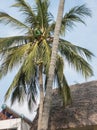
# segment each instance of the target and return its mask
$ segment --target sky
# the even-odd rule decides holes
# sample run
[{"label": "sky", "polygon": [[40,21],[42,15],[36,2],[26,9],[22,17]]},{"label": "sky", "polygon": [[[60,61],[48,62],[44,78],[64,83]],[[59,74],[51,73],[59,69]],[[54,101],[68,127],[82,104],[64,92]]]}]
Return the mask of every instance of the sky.
[{"label": "sky", "polygon": [[[92,12],[92,16],[91,18],[87,17],[86,20],[86,26],[81,24],[77,24],[77,26],[72,30],[66,33],[65,38],[67,40],[75,44],[88,49],[95,55],[90,63],[94,72],[94,76],[93,76],[86,80],[79,74],[77,73],[75,73],[74,69],[70,68],[68,64],[66,62],[64,72],[66,77],[69,84],[70,85],[77,83],[80,83],[88,81],[95,80],[97,79],[97,12],[96,14],[97,6],[97,0],[65,0],[65,11],[63,12],[66,12],[71,8],[75,6],[85,4],[90,8]],[[10,72],[6,77],[5,77],[1,80],[0,81],[0,106],[3,104],[4,96],[5,93],[13,79],[14,76],[17,71],[16,67],[11,74]],[[19,14],[18,10],[10,7],[14,2],[14,0],[2,0],[0,3],[0,11],[4,11],[8,13],[16,18],[22,19],[21,17],[21,13],[20,15],[17,14]],[[0,24],[0,37],[16,35],[21,33],[14,29],[12,29],[9,25],[9,27],[2,24]],[[25,114],[25,112],[27,116],[31,118],[33,117],[33,113],[32,115],[28,110],[27,104],[26,101],[22,108],[21,106],[19,109],[17,102],[12,108],[14,109],[21,114]],[[54,15],[56,20],[58,6],[59,0],[51,0],[50,10]],[[33,0],[29,0],[31,5],[32,3],[33,5]],[[25,107],[25,110],[23,110],[23,107]],[[8,103],[9,105],[9,102]]]}]

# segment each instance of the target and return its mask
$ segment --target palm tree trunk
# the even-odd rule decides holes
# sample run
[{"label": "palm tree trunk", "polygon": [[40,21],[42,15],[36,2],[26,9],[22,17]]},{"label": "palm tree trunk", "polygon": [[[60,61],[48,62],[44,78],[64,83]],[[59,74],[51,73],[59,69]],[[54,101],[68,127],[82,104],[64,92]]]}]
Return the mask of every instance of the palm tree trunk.
[{"label": "palm tree trunk", "polygon": [[43,114],[42,114],[41,129],[39,130],[47,130],[48,128],[48,123],[49,119],[50,111],[52,96],[52,88],[54,73],[56,61],[56,59],[58,48],[59,38],[60,30],[62,19],[64,8],[64,4],[65,0],[60,0],[58,12],[57,20],[55,28],[54,40],[53,42],[52,53],[50,66],[49,71],[49,75],[47,84],[46,95],[44,101]]},{"label": "palm tree trunk", "polygon": [[39,70],[39,77],[40,91],[40,99],[39,112],[38,122],[38,126],[37,130],[40,130],[41,122],[42,118],[43,106],[44,96],[43,83],[42,70],[42,65],[40,63]]}]

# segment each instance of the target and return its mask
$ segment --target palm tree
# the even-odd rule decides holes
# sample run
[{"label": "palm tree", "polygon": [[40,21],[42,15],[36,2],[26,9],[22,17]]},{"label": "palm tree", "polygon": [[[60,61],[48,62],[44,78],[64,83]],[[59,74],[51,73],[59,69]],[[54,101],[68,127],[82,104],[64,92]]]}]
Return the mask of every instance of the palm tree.
[{"label": "palm tree", "polygon": [[[65,0],[60,0],[59,6],[57,19],[55,29],[54,38],[52,48],[51,62],[50,63],[49,71],[47,84],[46,95],[44,99],[43,115],[42,118],[41,122],[41,126],[40,130],[47,130],[48,128],[48,123],[50,111],[52,96],[52,87],[54,75],[56,63],[57,59],[56,61],[58,50],[59,37],[61,25],[62,19],[64,8],[64,6]],[[63,84],[63,76],[62,78],[62,82]],[[61,80],[61,79],[59,80],[60,82]]]},{"label": "palm tree", "polygon": [[[38,88],[40,91],[40,97],[39,116],[39,120],[38,125],[39,123],[40,125],[43,110],[44,94],[46,87],[48,76],[48,72],[51,58],[52,46],[54,30],[56,22],[53,19],[53,15],[49,12],[48,11],[49,5],[49,1],[47,0],[35,0],[35,7],[33,8],[24,0],[16,0],[16,3],[11,7],[15,7],[19,8],[20,12],[22,12],[22,15],[24,19],[25,20],[21,21],[15,18],[4,12],[0,12],[0,23],[7,24],[9,24],[13,26],[17,29],[23,29],[23,34],[18,36],[13,36],[0,38],[0,54],[3,58],[0,70],[0,78],[1,78],[11,71],[16,67],[20,66],[17,72],[5,96],[5,100],[9,98],[11,95],[11,99],[12,105],[17,99],[19,102],[24,101],[27,96],[29,108],[31,109],[32,105],[32,102],[36,103]],[[63,57],[79,72],[81,72],[83,76],[88,77],[92,75],[93,73],[91,68],[86,59],[90,59],[93,55],[91,52],[86,49],[77,46],[61,38],[60,37],[59,42],[58,51],[56,61],[57,59],[55,66],[54,76],[58,83],[59,90],[62,95],[65,106],[71,98],[70,93],[69,87],[65,78],[65,76],[63,72],[64,64]],[[91,16],[90,10],[84,5],[80,6],[77,6],[73,8],[67,13],[63,16],[61,29],[60,34],[61,36],[65,32],[67,27],[73,27],[74,23],[78,22],[85,23],[83,18],[85,17],[83,16]],[[44,78],[45,80],[44,85],[43,82]],[[43,73],[45,75],[45,79],[43,75]],[[39,124],[39,128],[37,129],[41,129]]]}]

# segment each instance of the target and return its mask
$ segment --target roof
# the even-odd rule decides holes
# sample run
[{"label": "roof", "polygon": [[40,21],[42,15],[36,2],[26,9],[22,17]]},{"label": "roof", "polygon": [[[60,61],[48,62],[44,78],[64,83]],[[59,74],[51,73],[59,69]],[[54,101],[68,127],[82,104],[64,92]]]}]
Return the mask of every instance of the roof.
[{"label": "roof", "polygon": [[[92,82],[81,83],[83,84],[78,84],[70,86],[72,98],[72,104],[66,107],[62,106],[62,100],[59,95],[57,90],[58,89],[54,90],[52,98],[52,106],[50,114],[49,129],[50,130],[54,127],[54,129],[58,130],[61,129],[70,128],[74,128],[86,126],[93,125],[97,125],[97,81],[90,81]],[[37,124],[37,119],[35,119],[32,126],[32,130],[36,130]]]},{"label": "roof", "polygon": [[2,108],[2,111],[0,113],[0,120],[4,120],[17,118],[21,118],[27,123],[28,123],[30,126],[32,122],[27,118],[22,115],[20,115],[14,111],[4,104]]}]

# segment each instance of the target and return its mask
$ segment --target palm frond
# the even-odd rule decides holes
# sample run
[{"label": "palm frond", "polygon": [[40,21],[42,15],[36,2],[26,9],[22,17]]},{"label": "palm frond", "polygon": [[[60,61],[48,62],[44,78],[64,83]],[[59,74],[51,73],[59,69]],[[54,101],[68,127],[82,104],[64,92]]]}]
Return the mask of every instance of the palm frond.
[{"label": "palm frond", "polygon": [[[36,1],[36,8],[37,16],[37,20],[39,23],[38,24],[40,25],[41,29],[45,28],[44,29],[48,28],[49,22],[51,22],[52,18],[53,18],[51,13],[48,12],[49,2],[50,1],[44,0],[45,1],[37,0]],[[42,31],[44,31],[43,29]]]},{"label": "palm frond", "polygon": [[37,97],[37,89],[38,91],[37,87],[38,87],[36,84],[36,79],[35,79],[37,76],[36,77],[32,79],[28,89],[27,96],[28,105],[30,112],[32,110],[33,104],[34,103],[36,103]]},{"label": "palm frond", "polygon": [[[20,81],[19,83],[20,79],[24,79],[23,78],[23,75],[21,73],[21,68],[16,75],[13,81],[10,86],[5,95],[5,101],[9,98],[14,89],[20,85]],[[22,81],[23,85],[25,85],[23,80],[22,80],[23,82]]]},{"label": "palm frond", "polygon": [[31,7],[25,0],[14,0],[17,2],[10,7],[17,7],[21,9],[19,10],[25,13],[27,13],[31,15],[34,15]]},{"label": "palm frond", "polygon": [[6,24],[4,25],[10,24],[15,27],[19,29],[24,29],[28,31],[28,30],[31,31],[31,29],[26,25],[20,21],[14,18],[8,14],[4,12],[0,12],[0,23]]},{"label": "palm frond", "polygon": [[55,24],[57,23],[54,22],[50,24],[49,27],[49,31],[53,34],[54,34]]},{"label": "palm frond", "polygon": [[43,40],[42,51],[43,49],[42,54],[42,59],[44,67],[44,73],[47,74],[48,74],[49,67],[51,55],[51,49],[47,42],[45,41],[47,40]]},{"label": "palm frond", "polygon": [[60,38],[60,39],[59,43],[60,41],[59,47],[60,53],[64,53],[65,47],[79,54],[83,57],[87,58],[88,60],[92,60],[91,59],[94,55],[92,52],[87,49],[84,48],[79,46],[75,45],[72,43],[66,40]]},{"label": "palm frond", "polygon": [[[37,63],[38,48],[38,44],[35,45],[30,43],[28,44],[26,44],[22,46],[13,48],[10,49],[9,52],[5,53],[5,55],[3,55],[3,59],[4,58],[1,65],[0,70],[0,78],[2,78],[4,76],[16,66],[20,64],[23,64],[24,66],[24,68],[23,68],[26,74],[26,71],[28,74],[28,71],[31,77],[31,71],[32,73],[31,68],[32,68],[34,63]],[[28,80],[30,80],[30,77],[28,77]],[[27,67],[28,65],[28,69]]]},{"label": "palm frond", "polygon": [[[63,46],[62,43],[60,43],[59,48],[60,53],[64,56],[70,65],[74,67],[76,71],[81,73],[85,78],[89,77],[93,75],[93,72],[91,67],[87,61],[81,56],[79,54],[76,50],[77,49],[72,49],[69,45],[68,47],[68,43],[65,47],[65,42]],[[88,51],[85,49],[86,50],[82,49],[81,47],[81,51],[83,51],[83,52],[86,56],[91,58],[92,53]],[[88,52],[86,53],[84,53],[84,51]]]},{"label": "palm frond", "polygon": [[63,18],[62,23],[62,28],[61,26],[62,30],[62,33],[66,31],[63,30],[69,29],[68,30],[74,27],[75,25],[75,23],[81,23],[86,24],[85,21],[84,17],[85,18],[87,16],[91,16],[91,10],[88,8],[87,8],[85,4],[84,5],[78,6],[73,7],[68,13],[67,12]]},{"label": "palm frond", "polygon": [[24,45],[20,47],[18,47],[12,48],[3,55],[3,59],[0,69],[0,78],[1,78],[14,68],[16,66],[22,63],[23,63],[23,62],[28,54],[28,53],[30,49],[30,43],[25,45]]},{"label": "palm frond", "polygon": [[[11,105],[13,105],[17,99],[19,101],[17,102],[22,102],[23,104],[25,97],[26,94],[24,88],[25,90],[25,86],[21,85],[19,86],[18,86],[10,93],[11,97]],[[6,99],[7,97],[6,98],[7,94],[6,92],[5,101],[8,99]]]},{"label": "palm frond", "polygon": [[63,73],[64,67],[64,63],[62,57],[61,58],[58,54],[57,59],[55,73],[56,78],[57,76],[57,81],[58,85],[59,93],[62,97],[63,98],[63,102],[64,106],[65,106],[71,103],[71,98],[70,89],[68,84]]},{"label": "palm frond", "polygon": [[35,26],[36,22],[37,24],[36,14],[35,13],[29,4],[24,0],[16,0],[16,3],[12,5],[12,7],[16,7],[20,9],[19,11],[20,11],[24,14],[22,15],[26,15],[25,22],[31,26],[29,27]]},{"label": "palm frond", "polygon": [[70,93],[70,88],[64,75],[63,76],[63,86],[61,92],[62,93],[63,101],[64,106],[68,105],[72,102],[71,91]]},{"label": "palm frond", "polygon": [[[36,69],[34,65],[33,67],[33,61],[32,64],[31,62],[32,66],[30,66],[31,74],[29,75],[30,72],[28,72],[29,71],[27,67],[26,67],[27,69],[28,71],[25,70],[24,67],[25,67],[24,64],[23,64],[18,72],[15,77],[12,83],[6,93],[5,97],[5,101],[11,96],[12,105],[13,103],[16,99],[20,102],[23,102],[25,98],[25,96],[29,98],[28,99],[28,101],[32,100],[34,102],[36,101],[35,98],[37,92],[36,81],[36,73],[37,69]],[[31,99],[29,99],[30,96]],[[29,67],[28,64],[27,66]],[[32,93],[31,91],[32,89]],[[31,77],[28,77],[29,76]]]},{"label": "palm frond", "polygon": [[[37,92],[37,88],[36,84],[35,79],[32,79],[30,84],[28,85],[24,85],[22,84],[18,86],[12,91],[10,95],[11,95],[11,105],[13,105],[14,104],[16,100],[20,103],[26,102],[24,101],[27,100],[29,109],[31,111],[33,106],[36,102]],[[5,95],[5,100],[7,100],[7,98]],[[7,93],[6,94],[7,96]]]},{"label": "palm frond", "polygon": [[28,44],[26,43],[29,42],[32,37],[33,39],[33,37],[29,35],[30,36],[14,36],[2,38],[0,38],[0,53],[2,53],[3,51],[3,53],[7,50],[9,49],[10,51],[10,48],[14,47],[16,47],[14,48],[19,47],[24,44]]},{"label": "palm frond", "polygon": [[57,55],[56,68],[57,73],[60,78],[59,82],[60,82],[61,85],[63,81],[63,76],[64,64],[63,58],[59,55]]}]

